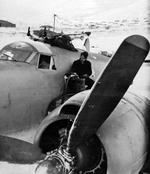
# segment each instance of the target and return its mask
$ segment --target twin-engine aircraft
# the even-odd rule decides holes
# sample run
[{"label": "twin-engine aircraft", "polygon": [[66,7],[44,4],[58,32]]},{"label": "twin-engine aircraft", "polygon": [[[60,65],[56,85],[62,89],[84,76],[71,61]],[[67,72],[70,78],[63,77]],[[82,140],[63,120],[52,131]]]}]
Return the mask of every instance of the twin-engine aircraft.
[{"label": "twin-engine aircraft", "polygon": [[[4,47],[0,52],[1,86],[0,100],[1,116],[0,130],[1,135],[0,140],[0,166],[3,173],[16,173],[69,174],[137,174],[146,171],[145,165],[149,157],[149,126],[150,122],[149,118],[150,110],[149,84],[136,85],[137,72],[149,68],[149,64],[143,63],[149,52],[149,42],[142,36],[134,35],[125,39],[111,59],[104,56],[89,53],[89,59],[95,72],[95,82],[91,90],[84,91],[75,95],[49,113],[48,112],[52,102],[63,95],[65,83],[64,77],[70,70],[73,61],[78,59],[82,50],[72,51],[67,50],[39,42],[18,42],[12,43]],[[23,141],[26,131],[34,139],[33,144]]]}]

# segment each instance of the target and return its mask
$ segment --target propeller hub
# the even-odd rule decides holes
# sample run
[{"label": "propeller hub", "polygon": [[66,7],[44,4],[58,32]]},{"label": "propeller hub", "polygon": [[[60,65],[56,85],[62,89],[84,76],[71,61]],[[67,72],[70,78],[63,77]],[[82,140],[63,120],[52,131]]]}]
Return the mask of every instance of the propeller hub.
[{"label": "propeller hub", "polygon": [[51,152],[47,154],[46,158],[41,162],[40,162],[35,171],[36,174],[65,174],[72,173],[73,169],[74,170],[72,166],[74,166],[74,157],[71,157],[69,153],[67,152],[63,146],[60,147],[60,148]]}]

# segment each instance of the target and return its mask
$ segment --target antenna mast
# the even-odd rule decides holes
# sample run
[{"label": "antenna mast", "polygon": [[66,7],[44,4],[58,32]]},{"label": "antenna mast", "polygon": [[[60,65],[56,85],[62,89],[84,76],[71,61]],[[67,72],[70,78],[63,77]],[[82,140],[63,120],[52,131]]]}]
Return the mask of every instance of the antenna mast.
[{"label": "antenna mast", "polygon": [[53,29],[53,33],[55,30],[55,17],[58,15],[54,14],[54,18]]}]

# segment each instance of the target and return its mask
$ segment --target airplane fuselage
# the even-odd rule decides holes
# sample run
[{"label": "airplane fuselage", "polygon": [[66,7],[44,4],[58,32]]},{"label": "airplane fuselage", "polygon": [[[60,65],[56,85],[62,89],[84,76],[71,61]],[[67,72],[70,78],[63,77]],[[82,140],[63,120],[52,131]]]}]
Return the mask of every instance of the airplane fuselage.
[{"label": "airplane fuselage", "polygon": [[0,132],[5,134],[10,133],[16,131],[20,131],[25,129],[29,129],[39,123],[46,115],[47,109],[49,104],[53,99],[61,94],[63,90],[63,79],[61,78],[61,74],[56,74],[56,72],[51,71],[49,73],[43,70],[39,71],[34,67],[29,64],[19,63],[21,62],[4,62],[6,61],[0,63],[0,77],[1,81],[0,86],[0,103],[1,121]]},{"label": "airplane fuselage", "polygon": [[[43,43],[35,42],[16,42],[5,46],[1,51],[0,70],[0,114],[0,126],[0,131],[2,135],[7,135],[15,137],[19,137],[19,139],[23,139],[24,134],[21,133],[33,129],[33,135],[37,127],[47,114],[50,103],[55,99],[63,94],[65,82],[64,78],[65,74],[69,72],[72,64],[74,60],[78,59],[82,50],[76,51],[71,51],[56,47],[52,47]],[[108,60],[109,59],[101,55],[102,61],[99,57],[97,60],[96,55],[92,54],[88,56],[92,63],[95,74],[95,79],[103,68]],[[50,64],[48,69],[40,68],[39,64],[41,63],[41,59],[45,56],[49,60]],[[10,56],[14,56],[6,59],[5,55]],[[22,137],[18,136],[20,135],[22,134]],[[55,68],[52,67],[55,66]],[[30,133],[27,134],[30,135]]]}]

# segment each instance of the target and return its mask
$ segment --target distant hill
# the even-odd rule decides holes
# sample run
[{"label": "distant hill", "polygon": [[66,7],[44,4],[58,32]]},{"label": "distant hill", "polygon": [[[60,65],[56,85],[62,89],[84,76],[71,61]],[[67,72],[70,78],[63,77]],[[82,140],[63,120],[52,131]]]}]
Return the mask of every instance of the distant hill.
[{"label": "distant hill", "polygon": [[16,27],[16,24],[14,24],[8,21],[2,20],[0,20],[0,27]]},{"label": "distant hill", "polygon": [[[89,14],[84,13],[80,12],[80,13],[75,15],[76,19],[76,21],[81,21],[81,17],[82,19],[82,21],[87,21],[85,22],[92,21],[94,22],[99,21],[103,21],[105,20],[110,21],[116,19],[122,19],[139,18],[143,18],[149,16],[150,18],[150,4],[148,0],[143,0],[139,1],[136,1],[138,2],[128,5],[130,6],[125,6],[118,8],[113,8],[106,11],[101,10],[101,8],[98,12],[98,8],[100,7],[94,7],[96,8],[92,10],[94,11]],[[96,14],[95,12],[96,10]]]}]

